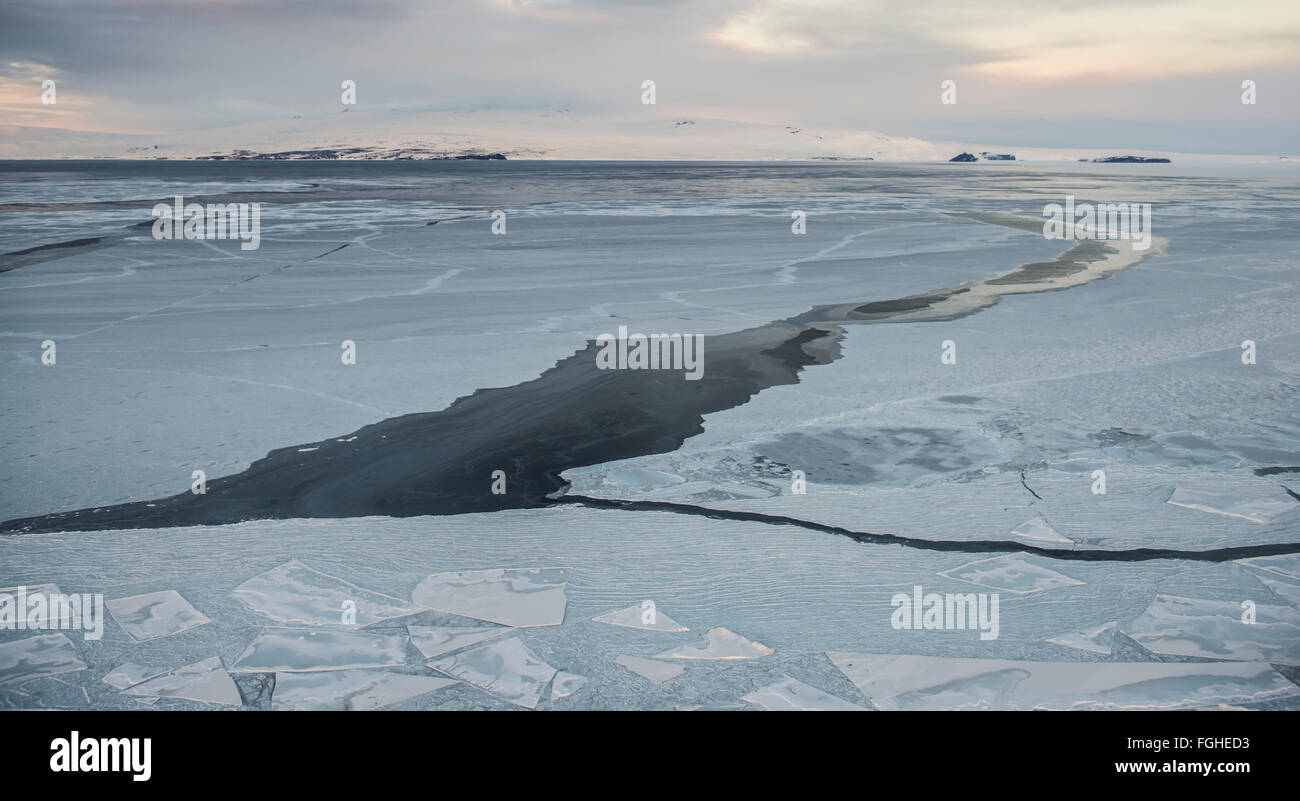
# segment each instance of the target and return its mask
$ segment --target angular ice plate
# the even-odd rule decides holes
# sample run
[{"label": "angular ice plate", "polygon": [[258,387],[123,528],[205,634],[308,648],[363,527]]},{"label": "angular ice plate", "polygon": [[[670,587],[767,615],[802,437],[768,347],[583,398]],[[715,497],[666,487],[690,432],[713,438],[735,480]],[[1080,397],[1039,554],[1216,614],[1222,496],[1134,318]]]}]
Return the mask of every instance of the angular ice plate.
[{"label": "angular ice plate", "polygon": [[205,703],[235,706],[242,706],[242,699],[233,680],[224,668],[220,657],[213,657],[182,667],[124,690],[124,694],[188,700]]},{"label": "angular ice plate", "polygon": [[583,676],[564,671],[558,671],[553,679],[551,696],[553,700],[567,697],[575,693],[588,682],[588,678]]},{"label": "angular ice plate", "polygon": [[1012,530],[1011,535],[1018,538],[1038,543],[1074,546],[1074,541],[1056,532],[1046,521],[1043,517],[1038,516],[1023,523]]},{"label": "angular ice plate", "polygon": [[1080,586],[1086,583],[1067,576],[1033,561],[1030,555],[1022,552],[974,561],[937,574],[949,578],[959,579],[978,585],[1023,594],[1028,594],[1071,586]]},{"label": "angular ice plate", "polygon": [[429,659],[496,636],[513,630],[507,627],[454,627],[432,626],[408,626],[407,629],[412,643],[425,658]]},{"label": "angular ice plate", "polygon": [[169,636],[211,622],[209,618],[202,614],[174,589],[155,592],[107,601],[105,605],[116,622],[136,641],[147,641]]},{"label": "angular ice plate", "polygon": [[770,711],[868,711],[866,708],[843,700],[788,676],[784,676],[781,680],[749,693],[742,697],[744,701]]},{"label": "angular ice plate", "polygon": [[514,627],[561,625],[565,614],[567,570],[560,568],[535,568],[531,569],[496,569],[439,573],[426,577],[412,592],[413,603],[421,607]]},{"label": "angular ice plate", "polygon": [[60,633],[39,635],[7,642],[0,643],[0,685],[16,685],[36,678],[87,669],[86,665],[78,656],[74,645],[66,635]]},{"label": "angular ice plate", "polygon": [[1236,560],[1238,564],[1277,574],[1289,579],[1300,581],[1300,554],[1283,554],[1283,555]]},{"label": "angular ice plate", "polygon": [[306,672],[399,666],[405,664],[405,637],[393,635],[343,630],[317,629],[267,628],[243,651],[230,669],[235,672]]},{"label": "angular ice plate", "polygon": [[686,668],[680,664],[673,664],[631,655],[622,655],[615,659],[616,663],[656,684],[660,684],[679,676]]},{"label": "angular ice plate", "polygon": [[593,618],[592,621],[618,626],[645,630],[675,632],[688,632],[688,628],[682,626],[661,611],[656,608],[654,622],[649,624],[642,622],[642,616],[649,610],[644,610],[639,606],[633,606],[625,609],[609,612]]},{"label": "angular ice plate", "polygon": [[399,599],[359,587],[344,580],[316,570],[296,560],[291,561],[248,579],[233,590],[231,594],[250,609],[280,623],[314,625],[343,625],[343,603],[349,601],[355,603],[356,627],[415,614],[419,609]]},{"label": "angular ice plate", "polygon": [[1288,606],[1256,604],[1254,623],[1244,623],[1241,602],[1194,599],[1167,595],[1157,595],[1147,609],[1123,630],[1131,638],[1154,653],[1192,657],[1246,661],[1266,661],[1300,666],[1300,611]]},{"label": "angular ice plate", "polygon": [[1300,695],[1298,688],[1266,663],[1054,663],[991,659],[948,658],[906,655],[883,655],[828,652],[828,657],[878,708],[889,710],[990,709],[1122,709],[1198,708],[1269,700]]},{"label": "angular ice plate", "polygon": [[654,655],[656,659],[740,660],[756,659],[773,654],[773,650],[760,643],[749,640],[725,628],[715,627],[706,633],[706,642],[703,646],[691,645],[684,645],[666,652]]},{"label": "angular ice plate", "polygon": [[381,670],[343,670],[327,672],[277,674],[272,701],[273,710],[324,710],[363,711],[381,708],[432,692],[458,682],[439,676],[424,676],[404,674]]},{"label": "angular ice plate", "polygon": [[1118,621],[1110,621],[1099,625],[1066,633],[1047,639],[1047,642],[1092,653],[1108,655],[1112,653],[1114,638],[1118,625]]},{"label": "angular ice plate", "polygon": [[509,702],[531,709],[536,707],[543,692],[558,671],[544,662],[517,637],[511,638],[429,662],[428,666],[478,687]]},{"label": "angular ice plate", "polygon": [[1217,493],[1180,488],[1176,488],[1166,503],[1191,509],[1227,516],[1240,518],[1256,523],[1267,523],[1297,508],[1297,504],[1293,501],[1270,498],[1245,498],[1229,493]]}]

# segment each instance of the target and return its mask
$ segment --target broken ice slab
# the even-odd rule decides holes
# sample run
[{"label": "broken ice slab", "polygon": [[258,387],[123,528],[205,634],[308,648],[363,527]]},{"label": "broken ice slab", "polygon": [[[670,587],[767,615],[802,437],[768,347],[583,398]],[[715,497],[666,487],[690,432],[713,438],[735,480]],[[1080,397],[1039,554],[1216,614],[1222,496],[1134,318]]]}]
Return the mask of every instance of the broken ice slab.
[{"label": "broken ice slab", "polygon": [[[231,594],[250,609],[280,623],[315,625],[349,625],[364,626],[417,613],[418,609],[402,600],[365,589],[344,580],[318,571],[296,560],[291,561],[248,579],[233,590]],[[355,612],[355,619],[350,622],[344,618],[345,608]]]},{"label": "broken ice slab", "polygon": [[[17,628],[33,629],[61,627],[62,622],[69,617],[70,611],[68,607],[57,605],[52,609],[48,603],[51,598],[63,596],[59,587],[51,582],[33,585],[22,585],[0,589],[0,609],[9,608],[12,612],[6,611],[0,620],[14,621]],[[57,612],[57,618],[51,618]]]},{"label": "broken ice slab", "polygon": [[1297,504],[1293,501],[1283,498],[1263,497],[1242,497],[1234,493],[1224,492],[1213,492],[1176,488],[1166,503],[1187,508],[1216,514],[1244,519],[1256,523],[1267,523],[1297,508]]},{"label": "broken ice slab", "polygon": [[41,635],[0,643],[0,685],[16,685],[32,679],[87,669],[86,664],[78,657],[76,649],[72,642],[66,635],[59,633]]},{"label": "broken ice slab", "polygon": [[1283,555],[1236,560],[1238,564],[1264,571],[1277,574],[1290,579],[1300,581],[1300,554],[1285,554]]},{"label": "broken ice slab", "polygon": [[994,709],[1023,710],[1202,708],[1294,697],[1300,693],[1299,688],[1266,663],[1223,662],[1217,663],[1140,663],[1094,662],[1070,663],[827,652],[829,658],[877,708],[888,710]]},{"label": "broken ice slab", "polygon": [[564,671],[558,671],[553,679],[551,696],[552,700],[568,697],[582,688],[588,681],[587,677]]},{"label": "broken ice slab", "polygon": [[116,622],[136,641],[146,641],[168,636],[211,622],[209,618],[202,614],[174,589],[106,601],[105,605]]},{"label": "broken ice slab", "polygon": [[379,670],[344,670],[340,671],[309,673],[286,673],[277,675],[272,701],[272,710],[322,710],[363,711],[381,708],[429,693],[457,683],[455,680],[436,676],[411,675]]},{"label": "broken ice slab", "polygon": [[545,663],[517,637],[506,639],[429,662],[428,666],[478,687],[511,703],[531,709],[536,707],[545,689],[557,672],[555,668]]},{"label": "broken ice slab", "polygon": [[667,615],[653,607],[632,606],[625,609],[609,612],[593,618],[593,621],[617,626],[654,631],[679,632],[685,632],[689,631],[688,627],[683,627]]},{"label": "broken ice slab", "polygon": [[316,629],[266,628],[237,658],[231,670],[237,672],[306,672],[399,666],[405,664],[405,640],[403,636],[344,630]]},{"label": "broken ice slab", "polygon": [[127,662],[117,666],[104,676],[101,680],[105,683],[119,690],[124,690],[167,672],[165,668],[151,668],[131,662]]},{"label": "broken ice slab", "polygon": [[1047,640],[1047,642],[1071,648],[1098,654],[1111,655],[1114,642],[1114,636],[1118,626],[1118,621],[1111,621],[1100,625],[1058,635]]},{"label": "broken ice slab", "polygon": [[641,657],[626,655],[622,655],[616,658],[615,662],[632,672],[645,678],[656,684],[661,684],[678,676],[685,671],[684,665],[667,663]]},{"label": "broken ice slab", "polygon": [[561,568],[540,568],[536,569],[496,569],[439,573],[427,577],[412,591],[413,602],[420,607],[514,627],[530,627],[562,624],[565,612],[567,571]]},{"label": "broken ice slab", "polygon": [[749,640],[725,628],[717,627],[706,632],[706,642],[703,646],[685,645],[654,656],[658,659],[740,660],[756,659],[772,654],[773,650],[760,643]]},{"label": "broken ice slab", "polygon": [[219,656],[211,658],[173,670],[125,689],[123,694],[187,700],[206,703],[235,706],[242,706],[242,699],[234,682],[225,669]]},{"label": "broken ice slab", "polygon": [[512,630],[507,627],[455,627],[433,626],[408,626],[407,629],[412,643],[425,658],[432,658],[499,635]]},{"label": "broken ice slab", "polygon": [[978,585],[1011,592],[1026,594],[1072,586],[1081,586],[1085,583],[1041,565],[1028,554],[1022,552],[975,561],[937,574],[949,578],[959,579]]},{"label": "broken ice slab", "polygon": [[785,676],[780,680],[743,696],[744,701],[770,711],[868,711],[863,707],[843,700],[788,676]]},{"label": "broken ice slab", "polygon": [[1011,535],[1015,537],[1043,545],[1057,545],[1074,546],[1074,541],[1056,532],[1043,517],[1038,516],[1023,523],[1012,530]]},{"label": "broken ice slab", "polygon": [[1253,574],[1256,579],[1266,586],[1285,602],[1300,607],[1300,583],[1288,581],[1276,575],[1270,575],[1260,572]]},{"label": "broken ice slab", "polygon": [[1160,654],[1245,661],[1267,661],[1300,666],[1300,612],[1289,606],[1254,604],[1254,622],[1246,622],[1248,609],[1243,608],[1243,602],[1206,600],[1158,594],[1144,613],[1123,629],[1127,635],[1150,651]]}]

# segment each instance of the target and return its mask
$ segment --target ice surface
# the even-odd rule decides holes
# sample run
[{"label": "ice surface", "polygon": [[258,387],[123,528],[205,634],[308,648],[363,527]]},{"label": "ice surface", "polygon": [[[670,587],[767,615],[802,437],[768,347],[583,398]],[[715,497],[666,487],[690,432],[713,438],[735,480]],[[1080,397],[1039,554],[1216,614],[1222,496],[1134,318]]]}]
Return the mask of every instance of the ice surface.
[{"label": "ice surface", "polygon": [[415,589],[412,596],[414,603],[422,607],[514,627],[561,625],[565,614],[567,570],[559,568],[497,569],[440,573],[426,577]]},{"label": "ice surface", "polygon": [[1064,545],[1075,545],[1074,541],[1061,535],[1052,528],[1043,517],[1038,516],[1023,523],[1011,531],[1012,536],[1031,541],[1037,544]]},{"label": "ice surface", "polygon": [[1080,586],[1085,583],[1046,567],[1027,553],[1018,553],[978,560],[937,574],[945,577],[964,580],[981,586],[1023,594],[1028,594],[1072,586]]},{"label": "ice surface", "polygon": [[589,679],[583,676],[564,671],[558,671],[553,679],[551,696],[553,700],[567,697],[577,692],[588,683]]},{"label": "ice surface", "polygon": [[878,708],[889,710],[994,709],[1120,709],[1201,708],[1285,698],[1300,695],[1300,689],[1265,663],[1069,663],[828,652],[828,657]]},{"label": "ice surface", "polygon": [[781,680],[747,694],[742,698],[747,702],[772,711],[868,711],[863,707],[843,700],[788,676],[784,676]]},{"label": "ice surface", "polygon": [[1300,581],[1300,554],[1286,554],[1284,555],[1238,560],[1238,564],[1277,574],[1293,580]]},{"label": "ice surface", "polygon": [[432,658],[499,635],[512,630],[506,627],[456,627],[434,626],[407,626],[412,644],[427,658]]},{"label": "ice surface", "polygon": [[379,670],[342,670],[329,672],[277,674],[272,703],[273,710],[336,710],[359,711],[376,709],[398,703],[455,684],[455,680],[434,676],[419,676]]},{"label": "ice surface", "polygon": [[1275,575],[1269,575],[1261,572],[1256,574],[1255,578],[1266,586],[1286,602],[1300,607],[1300,583],[1288,581]]},{"label": "ice surface", "polygon": [[1243,622],[1244,609],[1241,602],[1194,599],[1168,595],[1157,595],[1145,612],[1123,629],[1127,635],[1152,652],[1181,656],[1248,661],[1268,661],[1295,665],[1300,663],[1300,611],[1287,606],[1255,604],[1255,623]]},{"label": "ice surface", "polygon": [[655,609],[655,619],[653,623],[643,623],[643,617],[648,611],[637,605],[620,610],[609,612],[593,618],[593,621],[624,627],[656,631],[679,632],[686,632],[690,630],[686,627],[682,626],[660,610]]},{"label": "ice surface", "polygon": [[87,669],[86,664],[80,659],[72,642],[66,635],[60,633],[39,635],[11,641],[0,643],[0,685],[17,685],[31,679]]},{"label": "ice surface", "polygon": [[1235,494],[1176,488],[1167,502],[1173,505],[1231,517],[1237,517],[1256,523],[1268,523],[1297,508],[1297,504],[1293,501],[1275,498],[1253,497],[1240,497]]},{"label": "ice surface", "polygon": [[167,672],[167,669],[149,667],[131,662],[125,662],[113,669],[102,678],[103,682],[119,690],[124,690]]},{"label": "ice surface", "polygon": [[756,659],[773,654],[773,650],[760,643],[749,640],[725,628],[717,627],[708,631],[705,636],[707,641],[704,645],[684,645],[655,656],[659,659],[738,660]]},{"label": "ice surface", "polygon": [[248,579],[233,590],[232,594],[249,608],[280,623],[316,625],[342,625],[344,601],[355,602],[355,625],[361,626],[413,614],[419,610],[398,599],[368,590],[311,568],[296,559]]},{"label": "ice surface", "polygon": [[399,666],[405,663],[405,638],[394,635],[342,630],[315,629],[266,628],[237,658],[231,670],[237,672],[304,672]]},{"label": "ice surface", "polygon": [[215,704],[237,706],[242,705],[242,699],[234,682],[223,666],[220,657],[213,657],[182,667],[128,688],[123,692],[128,695],[151,696],[180,699]]},{"label": "ice surface", "polygon": [[512,703],[531,709],[535,708],[548,684],[558,671],[544,662],[517,637],[507,639],[429,662],[430,667],[469,683]]},{"label": "ice surface", "polygon": [[630,655],[620,655],[614,661],[632,672],[645,678],[656,684],[660,684],[670,680],[682,674],[685,669],[684,665],[663,662],[652,659]]},{"label": "ice surface", "polygon": [[168,636],[211,622],[209,618],[197,610],[175,590],[165,590],[156,592],[106,601],[105,605],[117,623],[136,641],[146,641]]},{"label": "ice surface", "polygon": [[1048,642],[1067,647],[1099,654],[1111,654],[1114,641],[1114,636],[1118,626],[1118,621],[1111,621],[1100,625],[1058,635],[1047,640]]}]

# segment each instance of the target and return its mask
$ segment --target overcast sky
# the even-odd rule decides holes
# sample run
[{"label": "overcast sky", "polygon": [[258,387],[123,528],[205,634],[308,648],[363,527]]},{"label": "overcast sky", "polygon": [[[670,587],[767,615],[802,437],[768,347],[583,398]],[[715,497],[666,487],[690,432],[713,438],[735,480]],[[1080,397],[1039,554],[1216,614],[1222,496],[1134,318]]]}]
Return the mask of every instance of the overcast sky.
[{"label": "overcast sky", "polygon": [[[0,4],[0,113],[6,123],[137,133],[181,131],[338,110],[340,81],[356,80],[359,106],[446,109],[564,109],[595,114],[628,115],[640,106],[641,80],[656,80],[658,108],[666,114],[872,130],[899,136],[1051,147],[1123,147],[1190,152],[1294,154],[1300,125],[1300,0],[1145,2],[1141,0],[930,2],[919,0],[331,0],[3,0]],[[58,105],[41,105],[41,80],[57,80]],[[957,81],[957,104],[940,104],[941,81]],[[1256,81],[1258,104],[1242,105],[1242,80]]]}]

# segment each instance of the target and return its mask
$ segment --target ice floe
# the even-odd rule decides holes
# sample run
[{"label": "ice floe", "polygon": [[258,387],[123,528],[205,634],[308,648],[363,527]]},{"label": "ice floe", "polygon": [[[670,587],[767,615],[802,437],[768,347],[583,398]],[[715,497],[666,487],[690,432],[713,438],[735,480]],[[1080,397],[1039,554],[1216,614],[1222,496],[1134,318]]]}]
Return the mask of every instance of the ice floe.
[{"label": "ice floe", "polygon": [[749,640],[725,628],[716,627],[706,632],[706,642],[703,646],[693,645],[685,645],[654,656],[658,659],[732,660],[757,659],[772,654],[773,650],[760,643]]},{"label": "ice floe", "polygon": [[46,634],[0,643],[0,685],[16,685],[32,679],[87,669],[86,664],[80,659],[72,642],[65,634]]},{"label": "ice floe", "polygon": [[1238,564],[1280,575],[1293,580],[1300,581],[1300,554],[1286,554],[1277,556],[1250,558],[1236,561]]},{"label": "ice floe", "polygon": [[419,676],[380,670],[343,670],[330,672],[277,674],[272,703],[273,710],[330,710],[361,711],[381,708],[438,690],[458,682],[439,676]]},{"label": "ice floe", "polygon": [[400,666],[405,664],[405,638],[395,635],[343,630],[317,629],[266,628],[237,658],[231,670],[237,672],[305,672]]},{"label": "ice floe", "polygon": [[412,643],[425,658],[432,658],[499,635],[512,630],[506,627],[455,627],[433,626],[408,626],[407,629]]},{"label": "ice floe", "polygon": [[345,603],[352,602],[348,608],[355,612],[355,620],[351,625],[364,626],[417,613],[417,608],[399,599],[371,591],[316,570],[296,560],[291,561],[248,579],[233,590],[231,594],[250,609],[279,623],[317,625],[345,625],[344,613]]},{"label": "ice floe", "polygon": [[654,631],[679,632],[686,632],[690,629],[679,624],[667,615],[653,607],[632,606],[625,609],[609,612],[593,618],[593,621],[617,626]]},{"label": "ice floe", "polygon": [[164,668],[147,667],[133,662],[126,662],[109,671],[101,680],[105,683],[119,690],[124,690],[167,672]]},{"label": "ice floe", "polygon": [[105,605],[116,622],[136,641],[146,641],[168,636],[211,622],[209,618],[197,610],[175,590],[161,591],[106,601]]},{"label": "ice floe", "polygon": [[1267,661],[1300,665],[1300,612],[1289,606],[1254,604],[1254,622],[1244,622],[1246,611],[1241,602],[1194,599],[1168,595],[1157,595],[1142,615],[1124,627],[1124,633],[1150,651],[1161,654],[1246,661]]},{"label": "ice floe", "polygon": [[677,677],[683,673],[685,669],[684,665],[668,663],[642,657],[627,655],[621,655],[615,659],[615,662],[632,672],[657,684],[663,683]]},{"label": "ice floe", "polygon": [[1262,573],[1257,573],[1253,576],[1271,590],[1281,599],[1290,604],[1300,606],[1300,583],[1288,581],[1275,575],[1269,575]]},{"label": "ice floe", "polygon": [[563,621],[566,605],[567,570],[560,568],[537,568],[533,569],[496,569],[439,573],[426,577],[413,591],[413,602],[421,607],[514,627],[560,625]]},{"label": "ice floe", "polygon": [[891,710],[988,709],[1101,709],[1200,708],[1295,697],[1300,689],[1266,663],[1225,662],[1215,663],[1141,663],[1095,662],[1069,663],[828,652],[828,657],[878,708]]},{"label": "ice floe", "polygon": [[552,682],[551,695],[552,700],[571,696],[587,684],[589,678],[565,671],[557,671]]},{"label": "ice floe", "polygon": [[1074,546],[1074,541],[1056,532],[1046,521],[1043,517],[1038,516],[1023,523],[1012,530],[1011,535],[1020,539],[1031,541],[1037,544],[1064,545]]},{"label": "ice floe", "polygon": [[1081,586],[1085,583],[1038,564],[1028,553],[1017,553],[979,560],[939,573],[940,576],[962,580],[978,585],[1023,594],[1027,594],[1072,586]]},{"label": "ice floe", "polygon": [[1297,504],[1293,501],[1283,499],[1252,497],[1241,497],[1235,494],[1210,492],[1180,488],[1176,488],[1167,502],[1174,505],[1215,514],[1240,518],[1257,523],[1267,523],[1297,508]]},{"label": "ice floe", "polygon": [[1093,653],[1108,655],[1112,653],[1114,638],[1118,625],[1118,621],[1112,621],[1098,625],[1062,634],[1047,639],[1047,642]]},{"label": "ice floe", "polygon": [[242,706],[242,699],[234,682],[223,666],[220,657],[211,658],[173,670],[125,689],[124,694],[188,700],[205,703],[235,706]]},{"label": "ice floe", "polygon": [[843,700],[788,676],[784,676],[781,680],[744,695],[742,700],[771,711],[868,711],[863,707]]},{"label": "ice floe", "polygon": [[545,689],[557,672],[555,668],[547,664],[535,654],[517,637],[506,639],[429,662],[428,666],[473,685],[514,704],[531,709],[536,707]]}]

